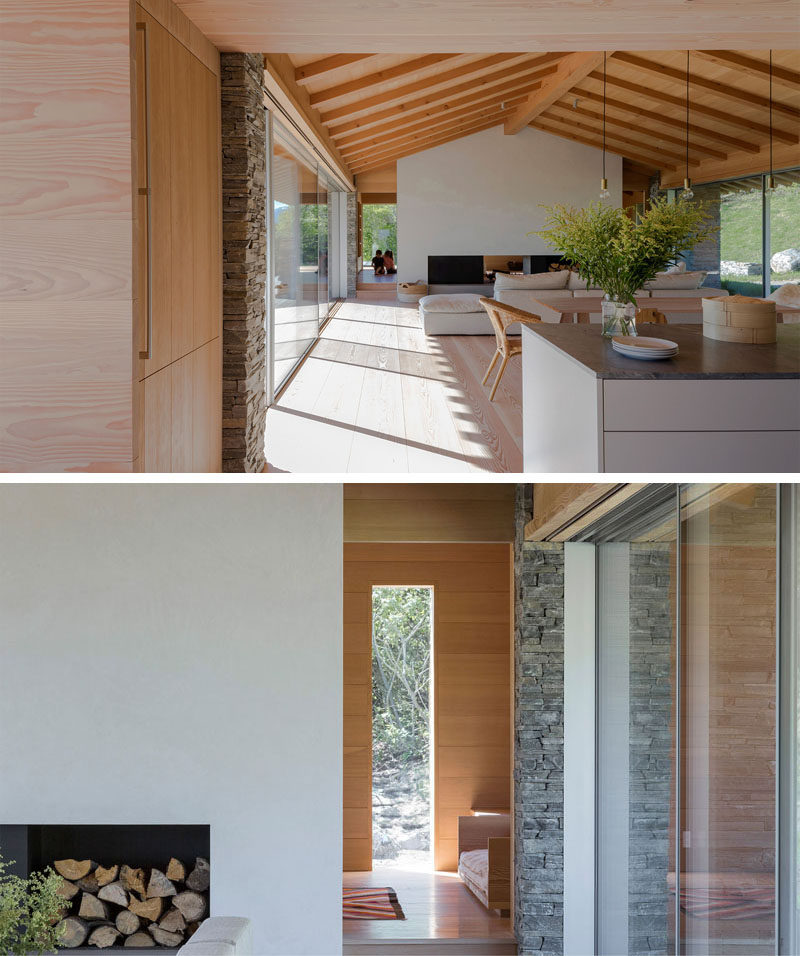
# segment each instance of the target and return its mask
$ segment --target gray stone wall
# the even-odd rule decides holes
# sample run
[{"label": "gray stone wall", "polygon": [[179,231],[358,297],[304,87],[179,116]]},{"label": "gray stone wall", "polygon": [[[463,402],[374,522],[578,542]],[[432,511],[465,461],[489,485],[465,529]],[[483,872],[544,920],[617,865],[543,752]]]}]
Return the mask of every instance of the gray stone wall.
[{"label": "gray stone wall", "polygon": [[[698,245],[686,255],[687,270],[692,271],[702,270],[709,272],[702,287],[721,288],[720,263],[721,259],[720,232],[716,231],[709,239]],[[706,221],[719,229],[720,224],[720,202],[721,194],[719,184],[693,186],[696,201],[709,202],[709,214]]]},{"label": "gray stone wall", "polygon": [[358,234],[357,211],[357,200],[356,193],[348,193],[347,198],[347,246],[346,250],[347,262],[347,297],[355,297],[357,288],[357,261],[358,253],[357,244]]},{"label": "gray stone wall", "polygon": [[221,53],[223,241],[223,472],[261,472],[265,464],[266,376],[265,288],[266,280],[266,119],[263,103],[263,57],[259,54]]},{"label": "gray stone wall", "polygon": [[657,954],[667,952],[667,915],[669,900],[666,890],[669,866],[669,829],[671,802],[673,749],[672,736],[672,650],[671,557],[670,545],[648,544],[630,545],[630,598],[629,645],[630,676],[629,759],[629,831],[628,920],[629,954]]},{"label": "gray stone wall", "polygon": [[559,956],[563,951],[563,676],[564,654],[563,612],[564,592],[564,553],[562,544],[524,542],[524,524],[532,515],[531,484],[517,488],[515,559],[515,750],[514,754],[515,818],[515,930],[520,953]]}]

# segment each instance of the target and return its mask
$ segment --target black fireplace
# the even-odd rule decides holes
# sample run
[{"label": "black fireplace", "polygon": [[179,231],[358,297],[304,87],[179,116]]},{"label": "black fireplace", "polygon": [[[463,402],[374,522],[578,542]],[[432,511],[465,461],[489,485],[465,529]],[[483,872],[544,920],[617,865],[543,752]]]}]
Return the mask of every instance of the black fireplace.
[{"label": "black fireplace", "polygon": [[[88,926],[113,924],[121,909],[128,908],[139,914],[138,921],[141,925],[130,931],[155,935],[158,947],[164,952],[179,945],[178,935],[187,939],[193,929],[175,909],[175,903],[181,904],[178,894],[191,888],[188,878],[199,858],[210,863],[210,825],[11,825],[0,825],[0,851],[11,872],[23,877],[64,860],[91,861],[106,870],[126,866],[142,872],[146,884],[153,869],[165,873],[172,858],[185,865],[186,877],[176,879],[169,892],[177,895],[165,897],[157,915],[146,913],[126,904],[147,904],[147,894],[128,891],[118,906],[104,901],[113,899],[100,891],[105,885],[91,887],[93,869],[86,877],[89,883],[79,879],[70,904],[69,916],[77,916],[85,893],[96,907],[108,911],[95,924],[89,920]],[[210,912],[210,884],[206,875],[202,895],[205,902],[203,914]],[[167,913],[171,913],[169,931],[157,932]],[[126,937],[119,933],[113,947],[124,945]],[[87,949],[82,947],[74,952],[94,952],[95,948]],[[182,927],[175,933],[176,923]]]}]

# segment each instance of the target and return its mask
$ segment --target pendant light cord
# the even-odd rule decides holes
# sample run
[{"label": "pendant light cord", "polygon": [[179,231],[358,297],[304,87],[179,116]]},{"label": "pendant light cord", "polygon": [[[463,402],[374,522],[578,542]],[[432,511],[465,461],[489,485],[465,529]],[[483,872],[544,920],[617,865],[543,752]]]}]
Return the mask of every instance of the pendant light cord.
[{"label": "pendant light cord", "polygon": [[687,49],[686,62],[686,141],[685,145],[686,151],[686,178],[689,179],[689,107],[690,59],[690,51]]},{"label": "pendant light cord", "polygon": [[773,177],[773,80],[772,57],[772,49],[769,52],[769,139],[770,171],[770,177]]},{"label": "pendant light cord", "polygon": [[602,161],[602,176],[604,180],[606,177],[606,55],[607,57],[606,51],[604,51],[603,58],[603,138]]}]

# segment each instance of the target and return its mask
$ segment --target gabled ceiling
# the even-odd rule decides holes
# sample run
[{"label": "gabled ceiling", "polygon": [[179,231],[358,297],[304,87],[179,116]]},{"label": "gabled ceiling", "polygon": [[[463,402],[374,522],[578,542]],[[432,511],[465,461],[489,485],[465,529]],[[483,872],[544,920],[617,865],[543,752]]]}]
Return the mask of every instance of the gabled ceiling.
[{"label": "gabled ceiling", "polygon": [[[400,158],[501,124],[509,135],[529,126],[594,147],[603,145],[603,53],[483,53],[289,55],[296,84],[350,170],[356,174],[391,164]],[[689,161],[693,177],[710,179],[768,168],[769,116],[769,51],[732,51],[693,50],[690,55]],[[686,146],[686,50],[647,52],[609,52],[606,63],[606,148],[647,169],[662,170],[662,179],[682,179]],[[800,164],[800,64],[794,51],[773,51],[773,137],[776,167]]]}]

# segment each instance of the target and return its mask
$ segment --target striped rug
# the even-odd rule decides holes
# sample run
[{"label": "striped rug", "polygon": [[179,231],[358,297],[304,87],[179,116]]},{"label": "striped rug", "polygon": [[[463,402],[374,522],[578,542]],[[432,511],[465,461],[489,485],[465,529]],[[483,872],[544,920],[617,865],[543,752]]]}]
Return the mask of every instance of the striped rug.
[{"label": "striped rug", "polygon": [[367,887],[348,887],[343,889],[343,919],[379,920],[404,920],[405,916],[398,901],[396,892],[390,887],[375,888]]}]

